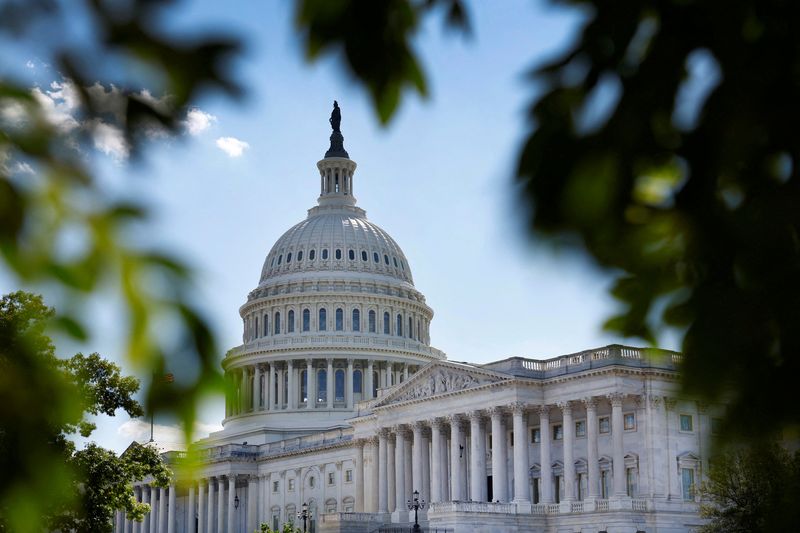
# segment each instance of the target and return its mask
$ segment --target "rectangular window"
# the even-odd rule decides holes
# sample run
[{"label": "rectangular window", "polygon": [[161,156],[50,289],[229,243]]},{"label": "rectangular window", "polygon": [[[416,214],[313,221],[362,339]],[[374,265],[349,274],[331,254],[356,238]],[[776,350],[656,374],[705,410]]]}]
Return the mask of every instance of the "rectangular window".
[{"label": "rectangular window", "polygon": [[623,416],[624,426],[624,430],[635,430],[636,426],[635,413],[625,413]]},{"label": "rectangular window", "polygon": [[557,424],[553,426],[553,440],[562,440],[563,438],[563,425],[559,424]]},{"label": "rectangular window", "polygon": [[353,470],[349,469],[345,471],[345,482],[352,482],[353,474]]},{"label": "rectangular window", "polygon": [[274,481],[272,484],[272,492],[275,493],[279,492],[279,481]]},{"label": "rectangular window", "polygon": [[689,468],[681,468],[682,489],[683,499],[686,501],[694,501],[694,470]]},{"label": "rectangular window", "polygon": [[587,494],[587,486],[588,482],[586,474],[581,473],[577,475],[577,492],[579,501],[583,501]]},{"label": "rectangular window", "polygon": [[559,503],[563,497],[563,476],[553,476],[554,483],[554,487],[555,503]]},{"label": "rectangular window", "polygon": [[610,492],[609,489],[610,489],[609,485],[610,479],[609,471],[604,469],[601,473],[601,499],[607,499]]},{"label": "rectangular window", "polygon": [[328,485],[331,486],[335,485],[335,475],[333,472],[329,472],[328,475]]},{"label": "rectangular window", "polygon": [[599,433],[604,434],[610,433],[611,427],[610,420],[609,416],[599,417],[599,423],[598,425],[599,429]]},{"label": "rectangular window", "polygon": [[539,443],[541,440],[540,428],[531,428],[531,442],[534,443]]},{"label": "rectangular window", "polygon": [[514,434],[512,430],[510,433],[509,431],[510,446],[514,447]]},{"label": "rectangular window", "polygon": [[626,491],[628,496],[632,498],[636,497],[637,491],[636,468],[626,468]]},{"label": "rectangular window", "polygon": [[585,437],[586,435],[586,422],[584,421],[576,421],[575,424],[575,433],[576,437]]},{"label": "rectangular window", "polygon": [[693,419],[692,415],[682,414],[680,416],[680,431],[687,432],[693,432]]},{"label": "rectangular window", "polygon": [[534,504],[538,504],[540,499],[540,478],[533,478],[533,502]]},{"label": "rectangular window", "polygon": [[288,482],[288,491],[294,491],[295,485],[295,480],[293,479],[289,479]]}]

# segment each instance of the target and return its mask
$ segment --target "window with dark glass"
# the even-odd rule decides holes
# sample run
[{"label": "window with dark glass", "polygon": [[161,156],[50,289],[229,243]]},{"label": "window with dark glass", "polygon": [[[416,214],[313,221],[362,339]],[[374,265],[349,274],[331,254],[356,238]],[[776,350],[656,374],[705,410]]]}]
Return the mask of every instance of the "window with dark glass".
[{"label": "window with dark glass", "polygon": [[254,327],[255,337],[258,337],[259,329],[258,323],[258,319],[257,315],[254,319]]},{"label": "window with dark glass", "polygon": [[413,339],[413,320],[410,316],[408,319],[408,336]]},{"label": "window with dark glass", "polygon": [[362,371],[359,369],[355,369],[353,373],[353,392],[358,394],[362,393]]},{"label": "window with dark glass", "polygon": [[297,261],[302,261],[303,257],[303,251],[301,250],[302,251],[298,251],[297,256]]},{"label": "window with dark glass", "polygon": [[276,312],[274,316],[274,334],[279,334],[280,332],[281,326],[280,321],[281,319],[280,312]]},{"label": "window with dark glass", "polygon": [[377,252],[373,252],[373,259],[375,263],[379,263],[379,256]]},{"label": "window with dark glass", "polygon": [[306,332],[311,330],[310,329],[310,310],[308,309],[304,309],[302,315],[302,331]]},{"label": "window with dark glass", "polygon": [[362,262],[363,261],[367,261],[368,259],[368,257],[367,252],[362,250],[361,253]]},{"label": "window with dark glass", "polygon": [[355,253],[353,249],[350,249],[348,252],[348,256],[351,261],[355,259]]},{"label": "window with dark glass", "polygon": [[335,391],[334,400],[339,402],[344,401],[345,397],[345,375],[344,370],[338,368],[335,372]]},{"label": "window with dark glass", "polygon": [[315,258],[315,250],[313,249],[309,251],[309,260],[313,261]]},{"label": "window with dark glass", "polygon": [[335,258],[338,260],[340,260],[342,257],[341,249],[336,249],[335,252]]},{"label": "window with dark glass", "polygon": [[278,259],[277,264],[279,265],[281,264],[283,255],[282,254],[278,256]]},{"label": "window with dark glass", "polygon": [[289,333],[293,333],[295,329],[295,315],[294,310],[289,310],[287,316],[287,332]]},{"label": "window with dark glass", "polygon": [[328,249],[323,249],[321,253],[321,257],[323,260],[327,260],[328,258]]},{"label": "window with dark glass", "polygon": [[287,254],[287,258],[286,262],[289,263],[291,262],[292,258],[292,254],[291,252]]},{"label": "window with dark glass", "polygon": [[317,402],[323,402],[327,401],[327,372],[324,368],[317,371]]},{"label": "window with dark glass", "polygon": [[337,308],[335,312],[335,327],[336,331],[342,331],[343,329],[343,311],[341,308]]},{"label": "window with dark glass", "polygon": [[396,257],[393,257],[394,267],[397,268],[398,268],[398,265]]},{"label": "window with dark glass", "polygon": [[370,310],[368,314],[368,329],[370,333],[375,333],[376,331],[376,314],[374,310]]},{"label": "window with dark glass", "polygon": [[263,336],[267,336],[269,332],[268,325],[268,316],[266,313],[263,317]]},{"label": "window with dark glass", "polygon": [[383,327],[383,333],[387,335],[390,334],[390,316],[388,312],[385,312],[383,322],[384,322]]},{"label": "window with dark glass", "polygon": [[352,314],[352,329],[355,333],[360,331],[360,311],[357,309],[353,309]]},{"label": "window with dark glass", "polygon": [[388,267],[389,263],[389,259],[388,255],[384,254],[384,262]]},{"label": "window with dark glass", "polygon": [[326,331],[327,329],[326,316],[326,309],[322,307],[319,311],[319,319],[318,330],[321,331]]},{"label": "window with dark glass", "polygon": [[399,313],[396,318],[396,335],[398,336],[402,336],[403,334],[403,326],[402,317]]}]

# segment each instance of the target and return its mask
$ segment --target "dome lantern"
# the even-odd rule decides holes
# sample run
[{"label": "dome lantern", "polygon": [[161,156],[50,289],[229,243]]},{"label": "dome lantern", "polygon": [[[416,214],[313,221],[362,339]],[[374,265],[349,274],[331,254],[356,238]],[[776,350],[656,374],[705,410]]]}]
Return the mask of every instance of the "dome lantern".
[{"label": "dome lantern", "polygon": [[353,193],[353,175],[357,165],[350,158],[343,145],[344,139],[340,129],[341,115],[338,103],[334,100],[334,107],[329,121],[333,130],[330,139],[330,146],[323,159],[318,162],[317,166],[320,172],[320,195],[318,202],[320,206],[353,206],[357,203]]}]

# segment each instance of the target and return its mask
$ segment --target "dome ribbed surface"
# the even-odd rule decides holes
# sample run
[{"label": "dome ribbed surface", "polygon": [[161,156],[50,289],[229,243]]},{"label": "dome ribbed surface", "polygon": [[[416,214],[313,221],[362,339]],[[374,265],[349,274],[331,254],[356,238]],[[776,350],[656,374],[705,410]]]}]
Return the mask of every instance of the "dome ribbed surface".
[{"label": "dome ribbed surface", "polygon": [[[268,254],[262,270],[260,284],[267,282],[272,278],[292,273],[311,272],[338,272],[347,271],[379,274],[395,278],[413,285],[413,280],[406,257],[395,241],[380,227],[366,219],[361,209],[335,210],[331,212],[320,212],[312,209],[309,217],[286,231],[277,241]],[[338,249],[341,258],[337,259]]]}]

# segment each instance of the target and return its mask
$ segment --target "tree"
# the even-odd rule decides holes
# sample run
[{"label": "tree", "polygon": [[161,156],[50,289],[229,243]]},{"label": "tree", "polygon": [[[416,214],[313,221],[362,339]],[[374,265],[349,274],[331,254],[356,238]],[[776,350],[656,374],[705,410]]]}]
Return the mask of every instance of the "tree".
[{"label": "tree", "polygon": [[[554,0],[550,3],[574,9],[586,18],[581,34],[555,60],[532,71],[530,129],[516,165],[533,236],[584,254],[617,277],[611,293],[620,302],[620,313],[606,320],[605,329],[654,343],[659,332],[672,328],[682,335],[684,389],[691,395],[729,404],[724,431],[751,440],[800,422],[791,394],[800,373],[800,334],[796,310],[800,305],[800,151],[796,129],[800,114],[796,96],[800,80],[800,4],[783,0],[724,3],[676,0]],[[407,90],[425,95],[426,80],[412,43],[419,20],[439,7],[447,11],[449,22],[465,31],[469,28],[466,9],[460,0],[392,0],[388,2],[299,0],[296,18],[309,59],[330,51],[342,60],[353,77],[370,91],[378,118],[387,123]]]},{"label": "tree", "polygon": [[40,296],[22,292],[16,292],[0,298],[0,470],[4,475],[4,483],[0,484],[0,525],[12,531],[41,530],[41,523],[47,523],[51,529],[89,531],[111,531],[114,510],[123,508],[132,518],[141,519],[146,507],[135,502],[131,482],[152,475],[157,485],[168,484],[170,474],[157,451],[147,446],[133,446],[122,458],[92,443],[78,451],[71,437],[77,433],[89,437],[95,428],[87,416],[103,413],[112,417],[119,408],[135,418],[145,412],[133,396],[139,389],[138,379],[121,375],[119,367],[95,353],[88,356],[79,353],[68,359],[59,359],[45,328],[56,312],[46,306]]},{"label": "tree", "polygon": [[707,481],[701,485],[700,492],[702,499],[709,501],[701,506],[701,515],[710,521],[700,530],[704,533],[747,533],[765,531],[794,531],[800,521],[800,510],[797,506],[800,496],[800,452],[792,454],[776,444],[762,445],[726,451],[713,460]]}]

